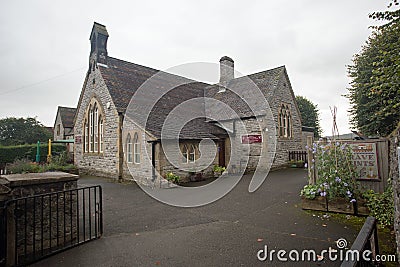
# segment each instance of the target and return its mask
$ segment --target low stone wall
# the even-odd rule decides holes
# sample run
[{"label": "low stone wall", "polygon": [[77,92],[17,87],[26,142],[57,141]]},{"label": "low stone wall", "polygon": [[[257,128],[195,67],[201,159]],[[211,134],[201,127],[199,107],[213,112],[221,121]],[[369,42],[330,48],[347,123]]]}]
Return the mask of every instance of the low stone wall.
[{"label": "low stone wall", "polygon": [[5,212],[7,212],[7,234],[7,266],[23,264],[30,259],[42,253],[47,254],[48,251],[64,245],[64,243],[72,242],[72,239],[77,236],[77,223],[75,219],[77,210],[77,196],[75,191],[64,191],[71,189],[76,189],[78,176],[59,172],[51,172],[47,173],[5,175],[0,177],[2,188],[0,195],[0,199],[5,205]]}]

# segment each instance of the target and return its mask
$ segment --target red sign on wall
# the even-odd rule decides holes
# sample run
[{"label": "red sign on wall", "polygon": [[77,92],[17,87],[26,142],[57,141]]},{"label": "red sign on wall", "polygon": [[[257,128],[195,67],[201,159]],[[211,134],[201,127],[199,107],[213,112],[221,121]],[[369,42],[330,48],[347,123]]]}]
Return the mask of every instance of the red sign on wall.
[{"label": "red sign on wall", "polygon": [[241,143],[244,144],[261,143],[262,143],[262,136],[260,135],[242,135],[241,138]]}]

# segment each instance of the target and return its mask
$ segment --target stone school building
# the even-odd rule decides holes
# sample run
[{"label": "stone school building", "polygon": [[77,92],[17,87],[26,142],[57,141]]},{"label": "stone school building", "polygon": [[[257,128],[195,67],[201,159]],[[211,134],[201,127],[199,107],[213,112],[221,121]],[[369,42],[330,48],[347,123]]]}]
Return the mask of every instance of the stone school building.
[{"label": "stone school building", "polygon": [[[105,26],[95,22],[90,35],[91,50],[89,57],[89,66],[80,96],[74,121],[75,153],[74,158],[76,166],[84,173],[116,178],[132,179],[139,181],[153,177],[158,173],[162,176],[171,171],[179,175],[181,179],[202,178],[212,175],[213,165],[228,166],[228,172],[235,172],[239,169],[250,171],[255,169],[261,156],[261,149],[268,149],[268,134],[273,126],[276,137],[276,155],[269,160],[273,168],[285,165],[288,161],[289,151],[302,150],[302,129],[300,116],[286,68],[283,66],[242,77],[234,77],[234,61],[227,56],[220,58],[220,82],[214,85],[195,81],[175,75],[166,73],[157,78],[148,97],[152,97],[151,92],[159,92],[162,97],[153,107],[146,121],[143,117],[147,114],[141,114],[146,107],[138,105],[128,109],[132,97],[145,81],[157,74],[158,70],[112,57],[108,54],[107,43],[109,35]],[[166,154],[167,142],[162,142],[162,126],[169,113],[180,104],[200,97],[206,97],[220,101],[234,110],[238,117],[233,117],[223,110],[224,105],[215,105],[210,108],[216,120],[208,118],[205,105],[194,105],[188,112],[203,114],[185,124],[177,136],[180,152],[178,156],[181,168],[171,163]],[[232,86],[245,93],[248,85],[249,80],[261,89],[262,96],[269,104],[272,114],[271,118],[262,110],[254,111],[235,93],[230,90]],[[217,145],[217,149],[212,156],[210,164],[201,163],[200,142],[205,138],[211,140]],[[172,79],[183,81],[180,85],[166,93],[165,89]],[[234,150],[240,154],[247,154],[248,162],[232,157]]]}]

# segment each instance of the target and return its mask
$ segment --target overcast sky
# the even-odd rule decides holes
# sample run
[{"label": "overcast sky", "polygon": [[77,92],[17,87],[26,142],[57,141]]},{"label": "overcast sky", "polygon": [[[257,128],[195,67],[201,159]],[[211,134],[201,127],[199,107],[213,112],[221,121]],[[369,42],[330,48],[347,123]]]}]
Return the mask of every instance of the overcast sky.
[{"label": "overcast sky", "polygon": [[368,27],[376,23],[367,17],[372,12],[386,9],[388,1],[351,0],[240,1],[41,1],[4,0],[0,6],[0,118],[36,116],[45,126],[53,126],[58,105],[76,107],[88,65],[88,58],[90,49],[89,36],[94,21],[105,24],[109,32],[108,51],[110,56],[162,70],[184,63],[197,62],[218,62],[221,56],[228,55],[234,59],[236,69],[243,74],[249,74],[284,65],[287,69],[295,94],[305,96],[318,105],[321,112],[321,123],[325,134],[330,136],[332,123],[329,106],[338,106],[338,125],[340,134],[349,132],[348,101],[343,97],[349,84],[346,68],[351,62],[352,56],[359,51],[372,31]]}]

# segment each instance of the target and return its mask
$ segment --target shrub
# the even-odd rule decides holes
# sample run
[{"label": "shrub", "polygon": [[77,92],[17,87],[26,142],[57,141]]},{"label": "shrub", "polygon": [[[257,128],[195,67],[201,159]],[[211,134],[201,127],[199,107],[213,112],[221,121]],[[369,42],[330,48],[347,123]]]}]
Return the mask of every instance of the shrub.
[{"label": "shrub", "polygon": [[301,191],[300,195],[303,196],[308,199],[315,199],[315,197],[319,195],[320,186],[318,185],[306,185]]},{"label": "shrub", "polygon": [[8,167],[8,172],[13,173],[34,173],[43,172],[44,170],[43,166],[40,165],[34,162],[30,161],[26,159],[17,159],[14,163],[7,165]]},{"label": "shrub", "polygon": [[[16,161],[14,160],[21,159],[25,159],[29,161],[35,161],[36,157],[37,144],[29,145],[5,146],[0,146],[0,163],[12,163]],[[67,150],[65,144],[52,144],[52,151],[53,155],[58,155]],[[47,158],[48,150],[48,144],[40,144],[40,161],[45,162]]]},{"label": "shrub", "polygon": [[72,164],[68,164],[68,158],[66,153],[62,153],[61,155],[55,156],[51,162],[47,164],[40,164],[31,161],[27,159],[17,159],[12,163],[7,165],[8,172],[13,174],[20,173],[34,173],[50,171],[56,171],[73,172],[78,169]]},{"label": "shrub", "polygon": [[170,173],[167,173],[165,178],[169,181],[173,182],[174,183],[178,183],[180,181],[180,177],[179,176],[172,173],[172,172],[168,172]]},{"label": "shrub", "polygon": [[372,190],[369,190],[363,193],[361,196],[367,200],[367,205],[370,211],[370,215],[376,218],[382,226],[389,226],[393,225],[394,221],[394,206],[393,189],[390,182],[389,182],[388,186],[384,193],[380,194],[381,193],[376,193]]},{"label": "shrub", "polygon": [[214,164],[213,171],[220,174],[226,170],[226,168],[221,166],[215,165]]},{"label": "shrub", "polygon": [[[306,149],[312,151],[317,162],[316,167],[318,173],[317,188],[317,193],[322,196],[326,196],[331,199],[336,197],[349,199],[349,201],[354,202],[356,197],[359,193],[358,189],[359,185],[356,181],[356,173],[355,168],[351,160],[352,158],[352,149],[346,144],[342,144],[338,142],[331,142],[325,145],[314,143],[312,147]],[[313,160],[312,165],[315,165],[315,160]]]}]

